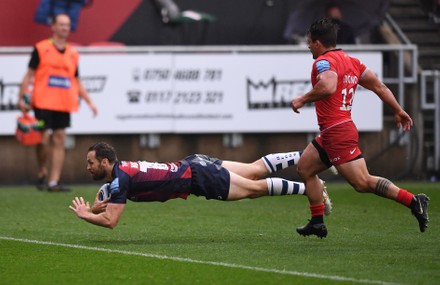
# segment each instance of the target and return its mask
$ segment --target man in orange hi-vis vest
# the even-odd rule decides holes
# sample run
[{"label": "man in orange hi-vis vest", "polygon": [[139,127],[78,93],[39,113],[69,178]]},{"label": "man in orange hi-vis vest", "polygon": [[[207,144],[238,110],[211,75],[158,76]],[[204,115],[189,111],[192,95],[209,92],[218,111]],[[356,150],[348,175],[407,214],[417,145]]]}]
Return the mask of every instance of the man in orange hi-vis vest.
[{"label": "man in orange hi-vis vest", "polygon": [[[18,107],[24,112],[28,112],[32,108],[37,119],[44,122],[44,128],[42,140],[37,146],[38,178],[37,189],[42,190],[46,188],[51,192],[65,192],[70,190],[60,185],[60,178],[64,162],[65,154],[64,144],[65,138],[65,129],[70,126],[70,113],[78,110],[79,96],[86,102],[96,117],[97,109],[79,78],[78,69],[79,55],[77,51],[67,43],[71,24],[69,16],[65,14],[59,14],[54,17],[52,26],[53,38],[43,40],[37,43],[32,53],[28,68],[21,85],[18,103]],[[30,104],[26,101],[27,93],[31,84],[33,86]],[[46,167],[50,156],[50,168]]]}]

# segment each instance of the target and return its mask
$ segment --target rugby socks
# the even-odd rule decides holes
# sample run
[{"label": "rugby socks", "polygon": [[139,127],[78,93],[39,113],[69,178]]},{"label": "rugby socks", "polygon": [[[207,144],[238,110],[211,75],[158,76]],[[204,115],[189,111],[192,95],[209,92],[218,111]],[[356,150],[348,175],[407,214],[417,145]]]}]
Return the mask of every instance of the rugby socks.
[{"label": "rugby socks", "polygon": [[310,205],[311,217],[310,223],[312,224],[316,224],[323,223],[324,221],[323,217],[324,215],[324,203],[320,203],[322,204],[314,205]]},{"label": "rugby socks", "polygon": [[263,157],[262,158],[263,161],[265,165],[269,172],[270,173],[276,172],[277,171],[297,164],[303,152],[304,151],[296,151],[292,152],[280,153],[269,154]]},{"label": "rugby socks", "polygon": [[295,182],[280,178],[266,178],[267,185],[268,187],[268,191],[270,196],[279,195],[295,195],[293,194],[305,195],[305,184],[303,183]]},{"label": "rugby socks", "polygon": [[406,190],[401,188],[400,187],[398,194],[396,198],[396,202],[398,202],[408,207],[410,207],[412,200],[413,202],[414,195]]}]

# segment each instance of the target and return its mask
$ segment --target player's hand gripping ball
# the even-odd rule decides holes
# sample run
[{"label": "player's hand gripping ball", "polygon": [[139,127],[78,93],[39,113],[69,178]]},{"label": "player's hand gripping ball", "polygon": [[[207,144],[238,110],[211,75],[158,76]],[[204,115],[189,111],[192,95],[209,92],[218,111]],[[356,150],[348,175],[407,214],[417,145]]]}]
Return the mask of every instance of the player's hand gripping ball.
[{"label": "player's hand gripping ball", "polygon": [[100,187],[99,192],[98,198],[101,202],[102,201],[110,197],[111,197],[110,187],[110,183],[105,183]]}]

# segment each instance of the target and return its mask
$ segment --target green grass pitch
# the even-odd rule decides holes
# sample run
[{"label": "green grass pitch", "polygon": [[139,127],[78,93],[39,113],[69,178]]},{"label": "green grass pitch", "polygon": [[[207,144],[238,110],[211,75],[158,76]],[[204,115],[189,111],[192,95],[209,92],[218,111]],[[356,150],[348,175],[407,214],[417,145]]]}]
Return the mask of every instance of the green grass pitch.
[{"label": "green grass pitch", "polygon": [[128,203],[117,227],[113,230],[98,227],[79,220],[68,207],[74,196],[83,196],[91,202],[99,186],[72,186],[72,193],[50,193],[37,191],[34,187],[0,187],[0,284],[134,284],[440,284],[440,183],[397,183],[414,193],[427,193],[431,199],[429,211],[431,221],[426,233],[419,233],[417,222],[408,209],[392,201],[369,194],[358,194],[345,183],[329,183],[328,187],[334,206],[333,214],[325,219],[329,232],[328,238],[302,237],[295,233],[295,227],[305,225],[309,216],[307,199],[303,196],[270,197],[233,202],[208,201],[200,197],[191,197],[187,200],[174,200],[163,203]]}]

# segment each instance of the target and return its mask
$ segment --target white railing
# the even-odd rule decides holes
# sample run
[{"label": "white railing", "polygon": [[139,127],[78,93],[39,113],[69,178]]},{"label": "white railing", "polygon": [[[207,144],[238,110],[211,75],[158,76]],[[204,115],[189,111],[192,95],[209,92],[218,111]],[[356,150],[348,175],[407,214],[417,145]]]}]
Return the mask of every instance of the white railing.
[{"label": "white railing", "polygon": [[[434,167],[436,172],[440,171],[440,70],[423,70],[421,73],[420,85],[421,107],[422,110],[434,110],[434,161]],[[430,82],[432,85],[433,97],[429,101],[427,86]]]}]

